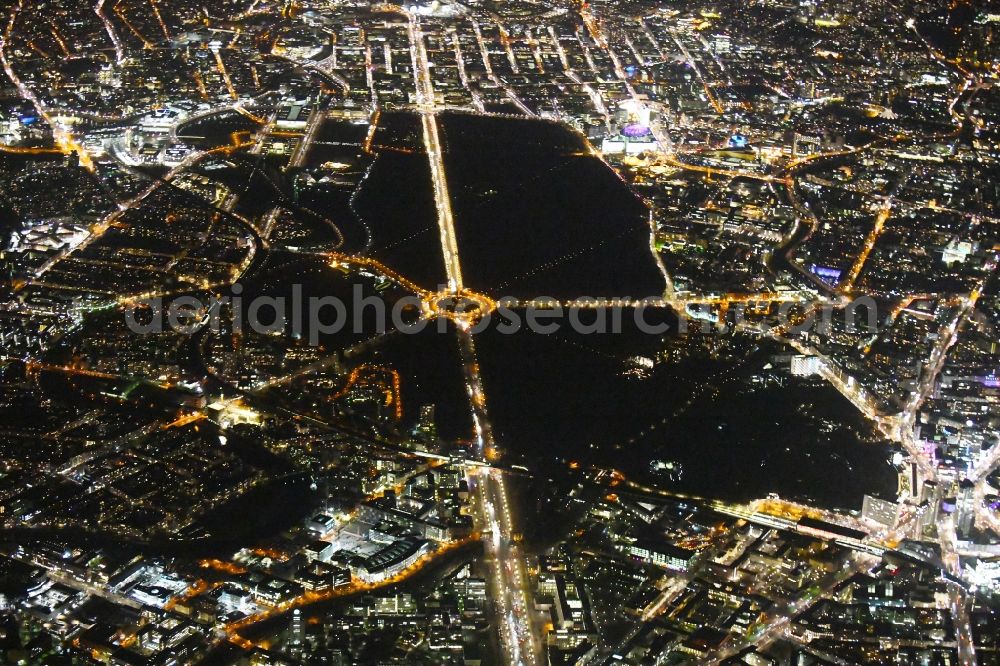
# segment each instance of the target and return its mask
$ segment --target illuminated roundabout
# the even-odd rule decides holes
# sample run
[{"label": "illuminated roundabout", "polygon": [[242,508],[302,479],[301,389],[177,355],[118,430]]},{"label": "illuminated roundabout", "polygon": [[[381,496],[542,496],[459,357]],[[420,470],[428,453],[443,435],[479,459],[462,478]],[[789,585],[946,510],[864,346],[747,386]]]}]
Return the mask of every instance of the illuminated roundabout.
[{"label": "illuminated roundabout", "polygon": [[330,253],[329,265],[334,268],[349,267],[377,272],[420,297],[422,314],[426,319],[447,318],[464,330],[468,330],[498,308],[496,301],[482,294],[463,288],[433,292],[425,289],[372,258],[334,253]]},{"label": "illuminated roundabout", "polygon": [[448,290],[426,294],[422,298],[422,310],[426,318],[447,318],[464,330],[468,330],[496,309],[497,303],[486,296],[467,289],[460,289],[456,291]]}]

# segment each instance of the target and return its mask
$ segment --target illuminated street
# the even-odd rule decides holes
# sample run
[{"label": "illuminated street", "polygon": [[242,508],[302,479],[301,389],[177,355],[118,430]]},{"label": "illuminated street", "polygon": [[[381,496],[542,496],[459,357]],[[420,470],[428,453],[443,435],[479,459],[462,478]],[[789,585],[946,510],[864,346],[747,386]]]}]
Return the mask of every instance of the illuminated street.
[{"label": "illuminated street", "polygon": [[317,664],[852,666],[967,666],[1000,664],[1000,269],[1000,13],[972,0],[769,2],[730,0],[415,0],[403,4],[346,0],[46,0],[0,0],[0,502],[0,663],[90,666],[310,666]]}]

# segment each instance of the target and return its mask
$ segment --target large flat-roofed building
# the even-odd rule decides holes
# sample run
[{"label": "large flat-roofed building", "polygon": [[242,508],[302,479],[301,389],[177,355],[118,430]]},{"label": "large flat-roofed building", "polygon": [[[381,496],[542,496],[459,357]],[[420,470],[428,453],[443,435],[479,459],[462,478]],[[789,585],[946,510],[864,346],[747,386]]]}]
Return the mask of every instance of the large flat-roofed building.
[{"label": "large flat-roofed building", "polygon": [[696,556],[697,552],[680,548],[668,543],[641,539],[628,546],[627,553],[633,557],[652,564],[682,571],[688,570]]},{"label": "large flat-roofed building", "polygon": [[429,550],[430,546],[428,541],[416,538],[406,538],[394,542],[382,549],[368,556],[353,558],[349,563],[352,571],[358,578],[365,582],[377,582],[390,578],[406,569],[414,563]]}]

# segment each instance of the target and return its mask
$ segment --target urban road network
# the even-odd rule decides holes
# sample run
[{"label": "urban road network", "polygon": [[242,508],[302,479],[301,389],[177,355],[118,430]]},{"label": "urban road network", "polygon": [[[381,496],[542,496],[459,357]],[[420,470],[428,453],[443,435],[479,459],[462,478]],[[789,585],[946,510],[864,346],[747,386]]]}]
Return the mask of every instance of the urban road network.
[{"label": "urban road network", "polygon": [[[480,456],[485,449],[495,451],[473,340],[467,328],[492,305],[487,298],[464,290],[459,252],[435,112],[437,103],[418,15],[399,9],[407,18],[425,150],[428,154],[449,291],[441,295],[443,304],[451,298],[465,298],[474,304],[466,309],[466,319],[458,319],[467,386],[473,407]],[[537,663],[541,656],[526,580],[524,560],[515,541],[515,529],[502,471],[487,467],[475,468],[471,480],[477,490],[477,513],[491,561],[504,650],[510,663]],[[728,308],[748,304],[807,303],[814,308],[826,305],[848,305],[853,285],[893,210],[892,200],[888,198],[838,294],[820,301],[797,292],[674,297],[669,275],[667,296],[642,300],[596,299],[561,302],[551,300],[507,303],[511,307],[673,307],[683,312],[693,306],[721,306],[720,320]],[[913,439],[913,417],[932,391],[949,349],[955,343],[958,330],[969,316],[989,274],[968,296],[962,298],[954,320],[943,330],[922,375],[919,388],[903,411],[891,417],[878,416],[870,398],[855,384],[847,384],[825,364],[821,373],[841,392],[911,454],[928,481],[934,479],[935,468]],[[905,525],[912,517],[912,510],[902,496],[899,505],[899,525],[882,536],[883,543],[858,542],[851,545],[860,552],[821,588],[829,592],[860,571],[868,568],[904,535]],[[816,595],[772,614],[748,642],[728,648],[701,663],[716,664],[750,645],[765,645],[786,632],[790,620],[806,612],[823,595]],[[949,587],[958,635],[960,660],[963,666],[975,663],[964,589],[955,581]],[[943,514],[938,523],[943,560],[956,581],[961,575],[951,518]],[[614,71],[627,85],[638,105],[645,105],[628,82],[628,78],[595,19],[584,4],[582,18],[598,44],[607,49],[615,65]],[[794,530],[794,525],[768,515],[717,503],[717,510],[774,527]],[[671,155],[669,137],[654,123],[652,132],[666,152],[664,158],[674,167],[721,175],[722,170],[681,163]],[[1000,454],[986,461],[973,477],[981,492],[985,477],[1000,464]],[[734,172],[730,174],[779,183],[793,190],[791,177],[762,176],[748,172]],[[820,157],[832,158],[829,154],[803,158],[790,167],[789,173]],[[820,355],[817,350],[801,348],[812,356]],[[984,522],[991,513],[982,511]],[[787,341],[800,347],[796,339]]]},{"label": "urban road network", "polygon": [[[422,145],[428,160],[447,287],[431,292],[373,258],[339,252],[344,235],[332,249],[311,252],[331,266],[373,271],[420,297],[425,319],[444,317],[454,323],[475,435],[473,451],[465,458],[408,449],[406,455],[422,459],[420,474],[441,464],[455,464],[466,473],[474,517],[474,536],[483,542],[494,620],[506,664],[545,664],[543,626],[534,602],[531,579],[519,535],[519,517],[508,486],[510,469],[494,462],[503,456],[494,435],[471,327],[501,304],[465,286],[437,114],[448,107],[439,102],[420,13],[391,3],[371,7],[405,19]],[[700,149],[684,151],[673,142],[655,104],[638,90],[602,21],[587,2],[573,8],[594,44],[609,60],[611,72],[639,114],[654,118],[649,128],[657,149],[647,164],[711,178],[739,178],[785,189],[797,215],[794,229],[768,256],[768,270],[775,274],[782,261],[811,289],[700,293],[676,290],[671,274],[660,264],[666,287],[663,295],[648,299],[510,300],[502,304],[512,308],[671,308],[684,314],[712,309],[721,323],[732,309],[759,306],[795,306],[803,318],[825,307],[845,307],[863,290],[858,284],[887,230],[897,218],[915,208],[900,198],[909,174],[876,199],[873,221],[838,286],[826,285],[792,258],[820,229],[820,219],[795,188],[799,174],[821,162],[895,148],[916,141],[955,139],[973,121],[959,103],[985,88],[981,77],[957,64],[961,79],[947,108],[954,129],[925,134],[901,133],[862,147],[800,155],[773,173],[696,162]],[[900,494],[893,523],[877,531],[852,517],[827,511],[823,516],[828,522],[867,533],[862,537],[835,536],[802,525],[796,518],[815,509],[775,499],[742,505],[670,493],[626,479],[616,470],[594,470],[589,481],[651,499],[693,500],[723,515],[764,528],[837,543],[847,549],[835,568],[814,584],[807,595],[777,604],[761,616],[745,634],[699,656],[698,664],[718,664],[748,648],[765,648],[780,640],[806,645],[811,641],[792,630],[792,624],[852,577],[870,570],[886,553],[897,553],[902,541],[921,538],[918,501],[909,488]],[[915,467],[915,484],[937,483],[942,475],[940,464],[914,434],[921,409],[932,399],[951,351],[972,322],[976,308],[998,265],[993,253],[968,291],[945,300],[952,313],[934,337],[908,400],[899,412],[887,416],[875,397],[814,345],[788,333],[788,327],[766,328],[752,319],[737,324],[742,332],[772,337],[821,362],[817,373],[875,423],[883,435],[901,446]],[[277,131],[277,113],[255,114],[260,97],[242,100],[220,50],[214,47],[210,56],[230,99],[184,119],[187,123],[234,111],[257,124],[256,132],[234,133],[231,144],[193,152],[91,225],[85,242],[54,253],[15,285],[18,291],[46,285],[45,278],[66,260],[98,244],[106,233],[204,160],[245,150],[257,158]],[[954,515],[943,511],[934,521],[940,560],[929,558],[923,563],[944,568],[949,606],[960,665],[976,664],[975,637],[969,613],[970,585],[961,558],[978,556],[981,547],[958,539]],[[31,6],[18,0],[0,37],[0,64],[22,99],[53,127],[54,149],[3,147],[11,155],[79,154],[81,168],[95,169],[78,138],[17,72],[10,52],[16,24]],[[358,582],[335,591],[306,594],[229,624],[218,638],[248,648],[258,646],[246,637],[249,628],[320,601],[385,588],[407,579],[472,538],[454,540],[380,583]],[[219,212],[242,223],[252,237],[251,251],[222,284],[202,283],[204,289],[218,289],[241,279],[253,266],[258,251],[270,247],[283,209],[274,205],[256,222],[238,215],[239,194],[231,193],[218,206]],[[721,117],[726,109],[715,90],[721,86],[675,32],[669,32],[672,45],[654,35],[646,18],[638,17],[635,27],[667,62],[673,46],[704,92],[708,103]],[[615,644],[590,653],[581,664],[626,651],[647,623],[661,615],[695,577],[690,571],[659,590]],[[964,477],[973,489],[975,523],[1000,534],[1000,521],[985,502],[989,477],[1000,467],[1000,446],[993,447]],[[138,34],[119,5],[99,0],[93,8],[111,43],[116,64],[126,62],[127,50],[114,20]],[[322,94],[312,109],[287,164],[296,169],[304,164],[327,117]],[[132,380],[129,376],[75,365],[30,361],[26,372],[110,381]],[[493,69],[480,22],[470,19],[487,75],[525,115],[537,115]],[[332,365],[333,358],[322,358],[292,373],[272,378],[242,392],[249,400]],[[592,97],[596,109],[609,116],[602,94],[575,70],[553,27],[547,28],[567,76]],[[351,86],[337,71],[337,49],[326,59],[312,63],[281,57],[316,74],[346,94]],[[59,583],[135,608],[135,600],[54,570]],[[205,420],[205,412],[194,410],[141,433],[184,428]],[[469,87],[461,40],[451,33],[460,80]],[[123,140],[112,143],[109,153],[122,164],[132,166]],[[518,66],[508,33],[500,26],[501,42],[515,73]],[[113,440],[99,450],[102,455],[131,445],[136,435]],[[714,50],[711,65],[730,87],[736,84]],[[175,605],[206,591],[203,580],[170,602]],[[98,452],[78,459],[64,471],[68,476],[99,457]],[[173,39],[155,1],[149,5],[167,41]],[[710,565],[700,574],[722,586],[726,574]],[[290,412],[296,418],[324,428],[331,425],[310,414]],[[952,65],[917,32],[918,40],[933,58]],[[482,94],[469,88],[474,109],[486,114]],[[372,53],[366,50],[366,77],[374,95]],[[117,304],[126,304],[158,293],[120,295]],[[400,409],[399,375],[387,401]],[[905,313],[916,295],[893,311],[890,324]],[[809,648],[833,663],[847,663],[840,657]],[[933,203],[931,210],[968,215]],[[639,47],[626,36],[627,49],[638,55]],[[169,129],[172,140],[179,140],[177,123]],[[359,380],[352,374],[344,394]],[[585,60],[596,71],[589,48]],[[903,24],[915,32],[915,19]]]}]

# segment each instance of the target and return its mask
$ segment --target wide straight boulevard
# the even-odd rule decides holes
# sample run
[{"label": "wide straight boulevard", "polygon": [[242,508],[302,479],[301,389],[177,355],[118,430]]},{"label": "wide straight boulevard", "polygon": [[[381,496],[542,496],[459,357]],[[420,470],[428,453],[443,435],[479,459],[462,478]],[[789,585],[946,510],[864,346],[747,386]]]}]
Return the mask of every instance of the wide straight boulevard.
[{"label": "wide straight boulevard", "polygon": [[[543,663],[531,599],[528,577],[523,554],[517,543],[515,521],[503,473],[491,468],[469,468],[468,484],[473,495],[476,526],[483,538],[497,626],[505,663],[529,665]],[[460,260],[437,120],[435,96],[423,35],[417,14],[398,9],[405,14],[407,19],[419,114],[422,122],[424,146],[429,160],[441,243],[450,294],[457,297],[464,293]],[[476,432],[476,454],[481,458],[499,454],[488,418],[485,397],[472,335],[460,324],[457,328],[461,348],[466,386],[473,412],[473,420]]]}]

